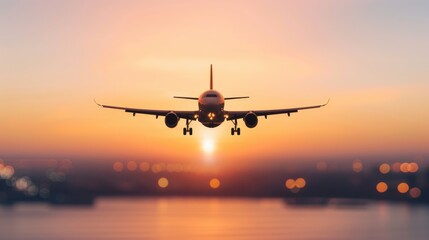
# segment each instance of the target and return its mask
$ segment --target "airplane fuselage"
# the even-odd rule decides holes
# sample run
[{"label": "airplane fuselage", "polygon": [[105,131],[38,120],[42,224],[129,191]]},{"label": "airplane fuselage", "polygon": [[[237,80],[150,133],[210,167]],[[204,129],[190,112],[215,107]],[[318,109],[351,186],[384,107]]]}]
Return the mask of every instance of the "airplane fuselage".
[{"label": "airplane fuselage", "polygon": [[218,126],[222,124],[225,119],[224,109],[224,105],[225,101],[223,96],[218,91],[214,90],[207,90],[200,95],[198,99],[198,104],[199,110],[198,121],[202,123],[205,127],[213,128]]}]

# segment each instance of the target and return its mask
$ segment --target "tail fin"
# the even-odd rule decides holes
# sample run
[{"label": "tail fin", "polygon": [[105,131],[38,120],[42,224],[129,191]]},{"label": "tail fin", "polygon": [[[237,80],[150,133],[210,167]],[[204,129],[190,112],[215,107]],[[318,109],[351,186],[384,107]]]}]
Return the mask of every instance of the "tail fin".
[{"label": "tail fin", "polygon": [[213,90],[213,76],[212,67],[212,63],[210,66],[210,90]]}]

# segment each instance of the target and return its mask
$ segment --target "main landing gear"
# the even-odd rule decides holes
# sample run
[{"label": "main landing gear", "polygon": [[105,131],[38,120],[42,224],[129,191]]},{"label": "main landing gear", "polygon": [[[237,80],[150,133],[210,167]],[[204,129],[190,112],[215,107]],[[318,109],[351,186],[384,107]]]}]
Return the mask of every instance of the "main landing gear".
[{"label": "main landing gear", "polygon": [[231,135],[234,135],[236,132],[238,136],[239,135],[241,134],[240,128],[237,127],[238,123],[237,124],[237,119],[233,119],[235,120],[230,120],[233,122],[234,126],[235,127],[231,128]]},{"label": "main landing gear", "polygon": [[192,121],[192,120],[187,119],[186,122],[186,126],[187,127],[183,128],[183,135],[187,135],[188,132],[190,136],[191,135],[193,134],[193,129],[189,127],[189,126]]}]

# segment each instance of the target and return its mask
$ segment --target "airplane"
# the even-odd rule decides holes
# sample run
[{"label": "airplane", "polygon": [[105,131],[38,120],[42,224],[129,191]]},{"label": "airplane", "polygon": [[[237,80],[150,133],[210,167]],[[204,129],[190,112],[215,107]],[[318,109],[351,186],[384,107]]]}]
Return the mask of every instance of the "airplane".
[{"label": "airplane", "polygon": [[249,98],[249,96],[235,97],[225,97],[219,92],[213,89],[213,69],[211,64],[210,67],[210,89],[204,92],[198,97],[192,97],[174,96],[174,98],[198,101],[198,110],[190,111],[159,110],[122,107],[99,104],[94,100],[96,104],[104,108],[123,110],[126,112],[131,113],[135,116],[137,114],[155,115],[157,119],[160,116],[164,116],[166,126],[170,128],[174,128],[177,126],[180,119],[186,119],[186,127],[183,128],[183,135],[187,134],[192,135],[193,131],[191,127],[189,127],[192,121],[198,121],[207,128],[214,128],[222,124],[225,120],[230,121],[235,125],[231,130],[231,135],[235,134],[240,135],[241,131],[238,125],[238,119],[242,119],[248,128],[253,128],[257,126],[259,116],[264,116],[266,119],[268,115],[286,114],[290,117],[290,113],[295,113],[301,110],[318,108],[326,106],[329,102],[329,100],[324,104],[311,106],[292,108],[265,110],[225,111],[225,101],[239,99]]}]

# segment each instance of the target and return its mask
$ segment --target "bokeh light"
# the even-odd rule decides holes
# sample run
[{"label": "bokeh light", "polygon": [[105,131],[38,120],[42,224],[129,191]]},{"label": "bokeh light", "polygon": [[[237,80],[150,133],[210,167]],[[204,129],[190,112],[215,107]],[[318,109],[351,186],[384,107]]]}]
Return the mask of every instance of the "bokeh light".
[{"label": "bokeh light", "polygon": [[410,189],[409,193],[412,198],[419,198],[421,194],[421,190],[417,187],[413,187],[415,188]]},{"label": "bokeh light", "polygon": [[216,189],[220,187],[220,180],[217,178],[212,178],[209,183],[209,184],[212,189]]},{"label": "bokeh light", "polygon": [[118,161],[113,164],[113,169],[115,172],[119,172],[123,171],[124,167],[124,164],[121,162]]},{"label": "bokeh light", "polygon": [[394,172],[400,172],[400,168],[401,164],[402,163],[396,162],[393,164],[392,165],[391,170]]},{"label": "bokeh light", "polygon": [[293,179],[287,179],[285,183],[286,188],[291,189],[295,188],[295,180]]},{"label": "bokeh light", "polygon": [[12,166],[8,165],[4,166],[2,164],[2,168],[0,170],[0,178],[5,179],[9,179],[14,175],[15,171],[15,170]]},{"label": "bokeh light", "polygon": [[408,173],[409,171],[409,164],[405,162],[401,164],[400,167],[400,171],[403,173]]},{"label": "bokeh light", "polygon": [[401,182],[403,183],[398,184],[397,188],[398,192],[404,194],[408,192],[409,190],[409,185],[407,183]]},{"label": "bokeh light", "polygon": [[383,193],[387,191],[388,190],[388,186],[387,183],[383,182],[379,182],[376,186],[376,189],[379,193]]},{"label": "bokeh light", "polygon": [[358,173],[362,171],[363,169],[363,165],[361,161],[359,160],[355,160],[353,163],[352,167],[354,172]]},{"label": "bokeh light", "polygon": [[286,188],[290,190],[294,193],[300,192],[298,191],[306,186],[306,181],[305,179],[300,177],[301,178],[293,179],[287,179],[285,182],[285,184]]},{"label": "bokeh light", "polygon": [[130,171],[134,171],[136,170],[138,166],[136,162],[134,161],[129,161],[127,164],[127,169]]},{"label": "bokeh light", "polygon": [[153,173],[159,173],[163,170],[161,164],[153,164],[151,169]]},{"label": "bokeh light", "polygon": [[389,173],[391,169],[389,164],[385,163],[384,163],[380,165],[379,168],[380,173],[384,174],[388,174]]},{"label": "bokeh light", "polygon": [[419,165],[417,163],[413,162],[408,165],[408,170],[410,173],[414,173],[418,172],[419,168]]},{"label": "bokeh light", "polygon": [[26,189],[30,186],[31,182],[29,178],[27,177],[22,177],[18,179],[15,182],[15,188],[19,191],[23,191],[28,190]]},{"label": "bokeh light", "polygon": [[295,185],[296,187],[301,189],[305,187],[306,186],[306,182],[304,178],[298,178],[297,180],[296,178]]},{"label": "bokeh light", "polygon": [[140,163],[139,167],[142,172],[146,172],[150,170],[150,164],[147,162],[144,162]]},{"label": "bokeh light", "polygon": [[167,188],[169,184],[169,183],[168,179],[164,177],[160,177],[162,178],[159,178],[158,182],[158,186],[161,188]]}]

